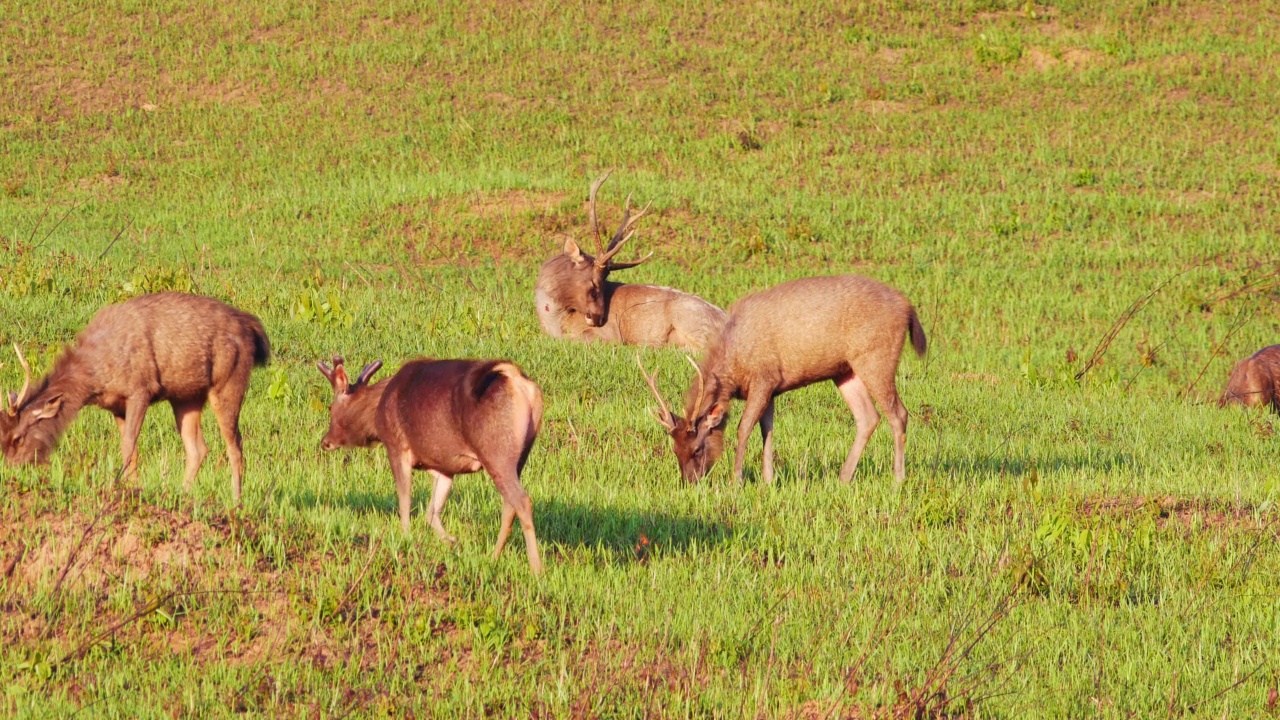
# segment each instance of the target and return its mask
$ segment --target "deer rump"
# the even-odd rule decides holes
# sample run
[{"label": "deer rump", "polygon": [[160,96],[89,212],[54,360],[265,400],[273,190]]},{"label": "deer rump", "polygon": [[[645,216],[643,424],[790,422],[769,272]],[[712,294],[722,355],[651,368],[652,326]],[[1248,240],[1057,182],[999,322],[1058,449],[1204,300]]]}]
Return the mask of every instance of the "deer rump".
[{"label": "deer rump", "polygon": [[1280,412],[1280,345],[1274,345],[1262,349],[1237,364],[1230,375],[1227,385],[1219,399],[1219,406],[1224,406],[1230,403],[1239,403],[1250,407],[1269,406],[1276,412]]},{"label": "deer rump", "polygon": [[514,463],[518,473],[523,467],[541,425],[541,397],[537,389],[514,364],[503,361],[427,360],[409,361],[389,380],[375,418],[379,438],[386,447],[408,449],[413,454],[415,468],[433,470],[449,475],[475,472],[485,467],[501,467]]}]

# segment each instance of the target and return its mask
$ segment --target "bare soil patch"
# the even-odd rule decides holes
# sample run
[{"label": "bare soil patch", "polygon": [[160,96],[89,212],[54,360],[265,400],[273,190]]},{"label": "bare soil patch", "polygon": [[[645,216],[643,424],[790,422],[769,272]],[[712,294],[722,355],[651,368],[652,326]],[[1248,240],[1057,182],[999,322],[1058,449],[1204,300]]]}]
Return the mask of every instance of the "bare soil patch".
[{"label": "bare soil patch", "polygon": [[1135,517],[1146,515],[1152,517],[1160,527],[1175,525],[1187,529],[1199,527],[1203,529],[1248,530],[1260,530],[1270,522],[1266,517],[1256,518],[1256,508],[1203,498],[1179,498],[1172,496],[1115,496],[1085,499],[1080,511],[1084,517],[1105,516]]}]

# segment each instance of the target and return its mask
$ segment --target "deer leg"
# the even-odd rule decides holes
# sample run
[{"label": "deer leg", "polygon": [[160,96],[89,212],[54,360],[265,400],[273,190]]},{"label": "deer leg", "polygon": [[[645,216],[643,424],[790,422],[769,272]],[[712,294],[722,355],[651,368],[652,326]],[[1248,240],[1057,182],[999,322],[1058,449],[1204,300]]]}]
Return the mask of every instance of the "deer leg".
[{"label": "deer leg", "polygon": [[124,465],[123,474],[130,478],[136,478],[138,454],[137,444],[143,422],[149,403],[147,398],[131,398],[127,400],[124,418],[117,416],[116,421],[121,434],[121,452]]},{"label": "deer leg", "polygon": [[[412,453],[406,449],[399,449],[388,447],[387,451],[395,483],[398,499],[398,508],[403,532],[408,533],[410,529],[410,520],[412,500],[412,476],[413,462]],[[436,498],[433,492],[433,504]],[[443,506],[443,497],[440,502]]]},{"label": "deer leg", "polygon": [[761,417],[759,422],[763,444],[763,478],[766,484],[772,484],[774,480],[773,455],[773,433],[775,398],[771,397]]},{"label": "deer leg", "polygon": [[226,451],[232,474],[233,503],[239,504],[241,498],[242,482],[244,471],[244,464],[242,448],[242,438],[238,423],[243,397],[243,392],[237,396],[231,397],[216,392],[210,395],[209,399],[226,446]]},{"label": "deer leg", "polygon": [[197,401],[171,402],[177,428],[183,441],[186,454],[186,462],[183,488],[187,491],[191,491],[198,471],[207,455],[208,450],[202,434],[201,417],[204,401],[202,399]]},{"label": "deer leg", "polygon": [[746,449],[752,430],[760,421],[766,410],[772,402],[772,389],[758,390],[753,388],[748,394],[738,428],[737,441],[734,463],[734,478],[737,483],[742,484],[743,467]]},{"label": "deer leg", "polygon": [[447,532],[442,524],[441,517],[445,503],[447,499],[453,483],[453,478],[434,470],[427,470],[434,480],[434,484],[430,502],[429,523],[439,538],[447,544],[452,545],[456,543],[456,539]]},{"label": "deer leg", "polygon": [[893,432],[894,440],[894,463],[893,470],[895,479],[900,482],[905,478],[905,448],[908,413],[897,392],[892,374],[883,379],[871,375],[866,378],[866,385],[884,413]]},{"label": "deer leg", "polygon": [[878,425],[880,418],[868,389],[860,376],[855,373],[834,380],[838,389],[854,416],[856,425],[856,437],[853,445],[840,472],[840,481],[847,483],[852,479],[860,459],[871,436]]},{"label": "deer leg", "polygon": [[533,574],[541,574],[543,570],[533,520],[531,499],[521,485],[515,472],[507,472],[495,474],[491,472],[494,478],[495,484],[504,501],[503,524],[507,529],[506,533],[500,530],[499,539],[494,552],[495,558],[500,554],[509,533],[510,521],[507,513],[512,513],[519,518],[524,536],[529,565]]},{"label": "deer leg", "polygon": [[516,514],[516,508],[509,503],[504,498],[502,512],[500,529],[493,554],[495,560],[499,557],[510,535]]}]

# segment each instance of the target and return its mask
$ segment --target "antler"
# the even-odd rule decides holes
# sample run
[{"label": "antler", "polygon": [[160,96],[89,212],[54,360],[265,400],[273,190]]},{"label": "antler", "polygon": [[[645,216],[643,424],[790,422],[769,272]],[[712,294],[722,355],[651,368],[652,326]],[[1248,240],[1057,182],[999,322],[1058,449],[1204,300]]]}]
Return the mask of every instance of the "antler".
[{"label": "antler", "polygon": [[638,260],[619,263],[615,263],[610,260],[618,251],[624,243],[634,235],[635,231],[632,227],[636,222],[647,213],[652,203],[648,203],[635,215],[631,215],[631,197],[629,194],[625,202],[622,222],[607,247],[603,247],[600,255],[597,259],[596,263],[611,270],[633,267],[646,261],[652,256],[652,252]]},{"label": "antler", "polygon": [[[686,355],[685,358],[694,368],[697,374],[698,380],[698,389],[695,399],[695,404],[700,405],[703,400],[703,395],[705,388],[704,376],[702,371],[692,358]],[[694,412],[690,412],[689,422],[694,422]]]},{"label": "antler", "polygon": [[653,376],[647,375],[639,354],[636,357],[637,364],[647,384],[657,401],[660,407],[659,413],[655,413],[655,419],[669,431],[675,428],[675,424],[674,419],[656,386],[656,369]]},{"label": "antler", "polygon": [[[598,228],[596,208],[596,196],[599,189],[611,174],[612,169],[608,170],[591,184],[589,198],[589,216],[592,234],[596,237],[598,244],[601,238]],[[603,251],[602,243],[601,247]]]},{"label": "antler", "polygon": [[382,360],[376,360],[364,366],[357,378],[355,385],[357,386],[366,384],[372,375],[378,371],[383,365]]},{"label": "antler", "polygon": [[18,358],[19,363],[24,372],[24,383],[17,395],[9,394],[8,399],[9,403],[5,409],[8,414],[15,415],[27,398],[27,394],[31,383],[31,374],[30,367],[17,343],[13,346]]}]

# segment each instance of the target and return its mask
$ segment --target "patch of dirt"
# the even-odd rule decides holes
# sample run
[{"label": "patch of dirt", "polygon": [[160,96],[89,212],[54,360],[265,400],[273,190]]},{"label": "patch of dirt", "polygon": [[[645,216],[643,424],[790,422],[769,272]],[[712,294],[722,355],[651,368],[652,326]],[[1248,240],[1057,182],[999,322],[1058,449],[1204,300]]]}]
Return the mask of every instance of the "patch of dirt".
[{"label": "patch of dirt", "polygon": [[1063,51],[1061,55],[1062,62],[1068,67],[1072,69],[1081,69],[1095,66],[1103,63],[1106,59],[1106,55],[1097,51],[1081,48],[1070,48]]},{"label": "patch of dirt", "polygon": [[1202,529],[1260,530],[1269,522],[1254,518],[1256,508],[1226,502],[1200,498],[1179,498],[1172,496],[1121,496],[1085,499],[1081,507],[1081,514],[1086,517],[1097,516],[1111,516],[1132,517],[1146,514],[1155,519],[1159,528],[1174,524],[1186,529],[1194,529],[1196,521]]},{"label": "patch of dirt", "polygon": [[905,103],[897,101],[879,100],[868,100],[858,103],[858,108],[870,114],[893,114],[909,112],[911,107]]},{"label": "patch of dirt", "polygon": [[1043,72],[1060,64],[1062,62],[1051,53],[1042,48],[1036,47],[1030,47],[1024,54],[1024,61],[1032,67],[1035,71]]},{"label": "patch of dirt", "polygon": [[502,216],[520,215],[528,213],[538,213],[549,214],[553,212],[571,196],[567,193],[545,192],[533,192],[521,190],[514,190],[484,195],[472,202],[469,207],[471,213],[484,218]]},{"label": "patch of dirt", "polygon": [[886,64],[900,64],[904,59],[907,52],[903,49],[897,49],[886,47],[882,47],[873,55],[876,59]]}]

